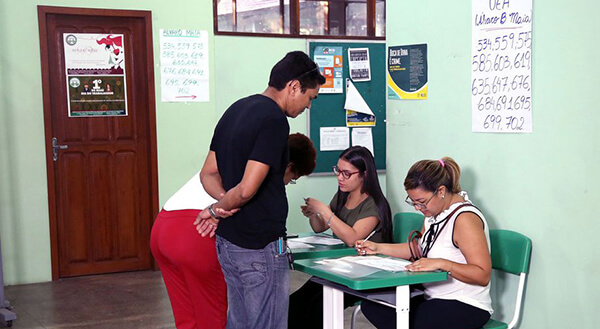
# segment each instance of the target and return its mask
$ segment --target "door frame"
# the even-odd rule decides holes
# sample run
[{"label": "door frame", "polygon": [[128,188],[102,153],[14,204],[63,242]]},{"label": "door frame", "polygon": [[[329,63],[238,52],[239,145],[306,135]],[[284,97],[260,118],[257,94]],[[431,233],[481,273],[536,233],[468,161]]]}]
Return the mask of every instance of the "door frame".
[{"label": "door frame", "polygon": [[[148,80],[148,124],[149,148],[148,152],[150,168],[150,198],[151,214],[156,215],[158,211],[158,176],[157,153],[155,91],[152,26],[152,20],[151,11],[133,10],[97,9],[70,7],[43,6],[38,7],[38,16],[42,81],[44,121],[48,196],[51,253],[52,277],[53,281],[60,279],[59,264],[59,253],[58,224],[56,198],[55,163],[52,159],[52,152],[51,140],[54,135],[52,129],[52,117],[49,69],[48,64],[49,52],[47,34],[47,15],[58,14],[86,16],[101,16],[138,18],[143,19],[145,26],[147,72]],[[155,217],[151,216],[148,221],[151,228]],[[151,268],[156,268],[153,257],[151,257]]]}]

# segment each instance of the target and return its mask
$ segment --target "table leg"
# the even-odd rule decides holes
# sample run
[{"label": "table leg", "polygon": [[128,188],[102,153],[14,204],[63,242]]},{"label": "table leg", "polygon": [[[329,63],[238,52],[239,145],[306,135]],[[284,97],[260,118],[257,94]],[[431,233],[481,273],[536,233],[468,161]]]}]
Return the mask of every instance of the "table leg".
[{"label": "table leg", "polygon": [[401,286],[396,286],[396,329],[409,329],[409,322],[410,300],[410,289],[409,285],[405,285]]},{"label": "table leg", "polygon": [[344,312],[344,306],[343,297],[344,293],[342,291],[323,285],[323,329],[343,329],[344,325],[344,318],[343,320]]}]

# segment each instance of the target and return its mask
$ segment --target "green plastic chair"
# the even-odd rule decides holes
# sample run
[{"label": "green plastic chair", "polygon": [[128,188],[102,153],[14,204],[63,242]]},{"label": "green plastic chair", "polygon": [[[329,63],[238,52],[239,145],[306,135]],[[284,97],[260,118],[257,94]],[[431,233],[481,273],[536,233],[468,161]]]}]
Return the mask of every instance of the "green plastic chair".
[{"label": "green plastic chair", "polygon": [[[422,230],[424,217],[421,213],[401,212],[395,214],[393,220],[393,243],[401,243],[406,242],[409,235],[411,231],[416,230]],[[356,317],[360,309],[360,301],[355,305],[357,305],[353,312],[351,320],[351,329],[355,329],[355,323]]]},{"label": "green plastic chair", "polygon": [[529,271],[529,266],[532,247],[532,243],[529,238],[519,233],[508,230],[491,229],[489,232],[491,248],[492,267],[496,270],[505,272],[520,276],[513,317],[508,324],[497,320],[491,319],[486,323],[482,329],[511,329],[515,327],[519,321],[521,308],[527,275]]},{"label": "green plastic chair", "polygon": [[421,213],[401,212],[395,214],[393,220],[393,243],[400,243],[407,242],[407,238],[411,231],[416,230],[422,230],[424,217]]}]

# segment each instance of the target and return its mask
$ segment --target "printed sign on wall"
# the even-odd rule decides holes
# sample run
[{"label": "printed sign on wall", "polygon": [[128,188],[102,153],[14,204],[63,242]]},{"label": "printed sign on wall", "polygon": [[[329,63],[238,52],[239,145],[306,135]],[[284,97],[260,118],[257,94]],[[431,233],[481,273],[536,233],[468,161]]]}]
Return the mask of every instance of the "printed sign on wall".
[{"label": "printed sign on wall", "polygon": [[531,49],[532,41],[532,0],[518,0],[486,1],[472,0],[472,61],[471,65],[472,75],[471,87],[472,99],[472,132],[520,133],[532,133],[532,104],[531,93],[532,81],[531,77],[532,57]]},{"label": "printed sign on wall", "polygon": [[208,31],[177,29],[160,29],[161,69],[161,100],[164,102],[209,102],[209,79],[208,56]]},{"label": "printed sign on wall", "polygon": [[326,79],[326,83],[321,86],[319,93],[343,93],[344,84],[343,73],[343,60],[342,47],[332,47],[316,46],[314,52],[314,57],[313,59],[319,67],[322,74]]},{"label": "printed sign on wall", "polygon": [[427,99],[427,85],[428,79],[427,56],[427,44],[419,44],[417,45],[395,46],[388,48],[388,62],[387,73],[388,99],[415,99],[420,100]]},{"label": "printed sign on wall", "polygon": [[123,116],[127,116],[124,39],[123,34],[64,33],[63,38],[67,87],[67,98],[69,117]]}]

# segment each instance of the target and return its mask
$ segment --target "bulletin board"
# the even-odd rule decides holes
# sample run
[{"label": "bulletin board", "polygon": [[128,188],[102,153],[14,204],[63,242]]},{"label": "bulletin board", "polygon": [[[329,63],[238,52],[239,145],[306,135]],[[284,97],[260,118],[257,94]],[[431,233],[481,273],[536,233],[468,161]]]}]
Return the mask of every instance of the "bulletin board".
[{"label": "bulletin board", "polygon": [[344,107],[346,97],[345,80],[350,77],[349,72],[348,48],[369,48],[369,52],[371,75],[371,81],[353,82],[355,87],[369,106],[376,118],[376,124],[372,128],[375,163],[378,171],[385,170],[386,160],[386,52],[385,43],[365,42],[318,42],[308,41],[308,54],[314,59],[315,48],[319,46],[332,47],[342,47],[344,88],[342,93],[325,94],[320,93],[317,99],[312,102],[311,108],[308,112],[309,135],[317,151],[317,163],[314,173],[332,173],[332,168],[337,162],[342,151],[320,151],[320,127],[346,127],[346,114]]}]

